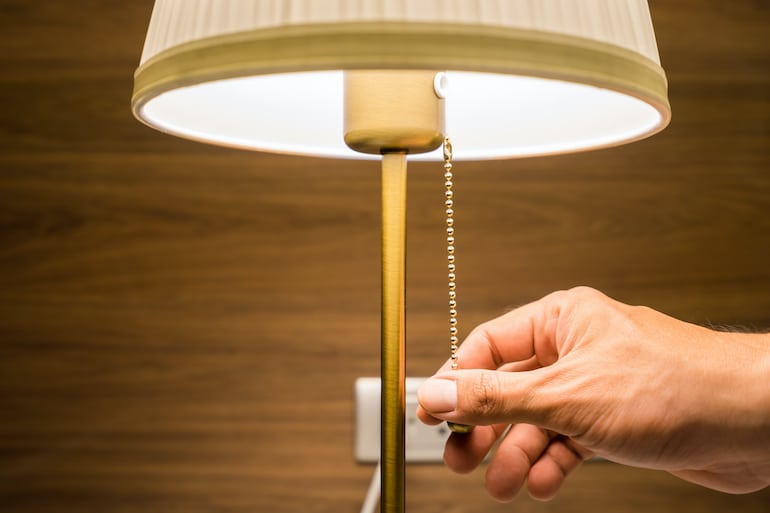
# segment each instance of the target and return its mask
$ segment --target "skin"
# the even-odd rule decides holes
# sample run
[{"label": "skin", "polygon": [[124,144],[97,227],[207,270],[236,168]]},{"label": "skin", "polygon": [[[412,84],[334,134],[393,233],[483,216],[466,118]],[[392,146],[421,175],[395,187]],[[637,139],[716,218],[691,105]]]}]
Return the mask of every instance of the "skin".
[{"label": "skin", "polygon": [[445,462],[454,472],[470,472],[478,466],[495,443],[499,443],[486,472],[486,487],[493,498],[506,502],[512,500],[526,483],[530,496],[546,501],[554,496],[566,478],[585,459],[595,455],[626,465],[664,470],[686,480],[717,490],[744,494],[770,485],[770,335],[717,332],[672,318],[648,308],[621,304],[590,288],[558,292],[477,327],[459,349],[460,370],[450,371],[448,362],[418,391],[418,417],[429,425],[446,420],[477,426],[469,435],[452,434],[445,447]]}]

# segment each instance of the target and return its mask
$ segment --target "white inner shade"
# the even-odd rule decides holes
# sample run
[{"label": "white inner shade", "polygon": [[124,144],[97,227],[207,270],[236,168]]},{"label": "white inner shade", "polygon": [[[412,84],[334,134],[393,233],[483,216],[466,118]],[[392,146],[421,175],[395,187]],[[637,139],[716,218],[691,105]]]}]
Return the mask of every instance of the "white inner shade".
[{"label": "white inner shade", "polygon": [[[449,85],[446,103],[447,135],[452,138],[455,159],[485,159],[552,154],[609,146],[644,136],[661,124],[661,116],[655,108],[637,98],[606,89],[563,81],[519,76],[464,72],[448,72]],[[141,109],[141,117],[157,128],[184,137],[236,147],[294,154],[349,158],[367,157],[348,149],[343,140],[343,71],[325,71],[279,74],[222,80],[171,90],[148,101]],[[441,156],[438,151],[414,158],[439,160]]]}]

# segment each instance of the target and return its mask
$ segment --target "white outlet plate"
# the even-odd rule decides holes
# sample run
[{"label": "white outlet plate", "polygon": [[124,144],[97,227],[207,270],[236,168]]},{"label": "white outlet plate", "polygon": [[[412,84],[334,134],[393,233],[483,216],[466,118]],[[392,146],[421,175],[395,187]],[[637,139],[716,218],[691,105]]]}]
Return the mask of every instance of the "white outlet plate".
[{"label": "white outlet plate", "polygon": [[[405,457],[407,462],[443,462],[444,445],[450,433],[446,425],[428,426],[422,423],[416,416],[417,400],[417,391],[420,385],[426,378],[407,377],[405,381],[406,408],[405,423]],[[356,379],[355,388],[355,413],[356,419],[355,442],[355,458],[360,463],[376,463],[380,455],[380,378],[364,378]]]}]

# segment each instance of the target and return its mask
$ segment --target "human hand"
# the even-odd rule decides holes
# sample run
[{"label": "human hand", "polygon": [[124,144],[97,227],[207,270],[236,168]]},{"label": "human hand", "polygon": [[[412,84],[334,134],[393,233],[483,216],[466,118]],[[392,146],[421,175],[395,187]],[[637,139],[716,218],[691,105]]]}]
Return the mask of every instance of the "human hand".
[{"label": "human hand", "polygon": [[580,288],[553,294],[477,327],[466,339],[459,350],[460,370],[450,371],[448,363],[419,389],[418,417],[430,425],[445,420],[478,426],[469,434],[451,436],[445,448],[445,463],[456,472],[468,472],[477,467],[499,438],[500,442],[486,472],[486,486],[492,497],[502,501],[512,500],[526,481],[531,496],[546,500],[554,496],[568,474],[594,453],[614,462],[640,467],[665,470],[688,481],[731,493],[751,492],[770,485],[770,336],[718,332],[677,320],[650,309],[621,304],[592,289]]}]

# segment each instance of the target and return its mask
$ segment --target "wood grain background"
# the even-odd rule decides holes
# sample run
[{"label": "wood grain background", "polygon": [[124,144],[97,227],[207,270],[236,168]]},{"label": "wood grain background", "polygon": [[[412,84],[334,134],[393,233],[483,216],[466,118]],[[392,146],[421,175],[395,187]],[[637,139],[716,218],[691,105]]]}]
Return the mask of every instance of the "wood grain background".
[{"label": "wood grain background", "polygon": [[[254,154],[199,145],[158,134],[133,120],[128,109],[132,80],[153,2],[149,0],[41,2],[6,0],[0,3],[0,506],[1,512],[357,512],[373,468],[354,463],[352,390],[355,377],[377,375],[379,367],[379,178],[377,164]],[[457,165],[458,268],[462,330],[556,289],[586,283],[628,303],[646,304],[692,322],[770,328],[770,3],[763,0],[652,0],[651,5],[663,61],[668,73],[674,122],[663,134],[628,147],[554,158]],[[438,464],[408,468],[408,509],[421,512],[768,511],[770,491],[734,497],[691,486],[664,474],[598,463],[584,465],[554,502],[542,505],[522,496],[514,505],[495,505],[482,490],[483,473],[455,477]],[[429,375],[446,356],[441,170],[433,164],[412,165],[409,185],[408,374]]]}]

